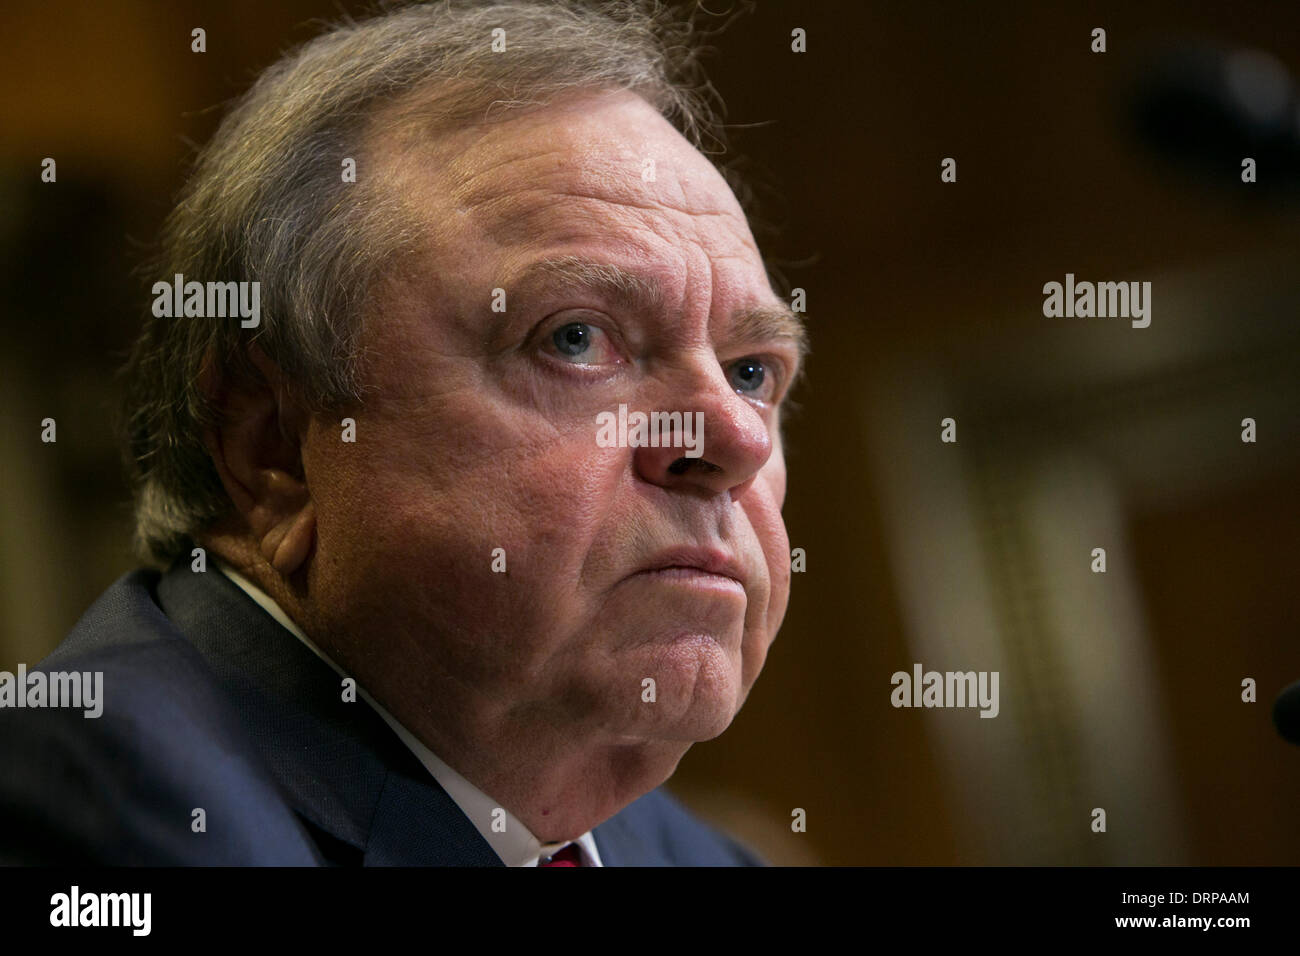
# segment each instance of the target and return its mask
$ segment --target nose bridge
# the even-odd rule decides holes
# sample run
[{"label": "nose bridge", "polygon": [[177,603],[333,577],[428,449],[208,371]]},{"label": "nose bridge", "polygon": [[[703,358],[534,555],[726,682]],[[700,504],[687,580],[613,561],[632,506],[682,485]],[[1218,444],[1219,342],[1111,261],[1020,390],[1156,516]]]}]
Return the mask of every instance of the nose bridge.
[{"label": "nose bridge", "polygon": [[[711,451],[718,458],[730,459],[738,454],[757,459],[752,465],[754,472],[762,467],[771,453],[771,442],[765,421],[759,411],[736,391],[727,380],[725,372],[715,362],[709,385],[698,392],[699,411],[703,413],[704,440],[703,455],[708,460]],[[740,466],[741,462],[735,462],[733,467]],[[747,462],[744,467],[751,467]]]},{"label": "nose bridge", "polygon": [[660,484],[691,484],[706,487],[713,492],[732,491],[750,481],[772,455],[773,444],[762,414],[732,388],[710,346],[693,349],[662,376],[653,396],[647,396],[656,411],[665,412],[674,432],[674,440],[656,449],[642,449],[638,467],[643,477]]}]

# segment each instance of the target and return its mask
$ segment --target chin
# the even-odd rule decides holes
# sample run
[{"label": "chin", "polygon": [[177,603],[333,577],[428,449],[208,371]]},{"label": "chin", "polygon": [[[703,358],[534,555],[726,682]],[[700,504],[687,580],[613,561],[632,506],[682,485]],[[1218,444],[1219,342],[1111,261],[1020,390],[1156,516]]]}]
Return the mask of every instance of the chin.
[{"label": "chin", "polygon": [[714,739],[726,731],[735,717],[735,709],[729,707],[714,709],[708,712],[692,713],[678,730],[673,739],[698,743]]},{"label": "chin", "polygon": [[734,718],[743,700],[739,662],[710,638],[700,637],[692,640],[681,640],[655,655],[652,673],[656,673],[656,702],[641,704],[641,728],[662,739],[686,742],[699,742],[715,738],[725,731]]},{"label": "chin", "polygon": [[619,721],[617,728],[611,727],[606,729],[617,731],[612,734],[622,743],[637,746],[648,744],[663,744],[672,745],[680,749],[679,756],[693,744],[711,740],[721,735],[730,725],[735,715],[730,707],[716,706],[701,703],[693,706],[686,712],[675,714],[658,713],[655,720],[639,719],[630,724],[625,720]]}]

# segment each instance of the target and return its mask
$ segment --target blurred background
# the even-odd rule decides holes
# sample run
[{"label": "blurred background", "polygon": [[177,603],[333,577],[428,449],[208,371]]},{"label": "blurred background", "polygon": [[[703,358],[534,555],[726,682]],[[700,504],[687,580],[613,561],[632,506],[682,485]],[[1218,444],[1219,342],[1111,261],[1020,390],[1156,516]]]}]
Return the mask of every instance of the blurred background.
[{"label": "blurred background", "polygon": [[[730,731],[688,753],[669,789],[779,864],[1294,864],[1300,861],[1300,751],[1275,733],[1269,713],[1279,689],[1300,677],[1300,503],[1300,190],[1300,4],[1133,3],[760,3],[713,40],[707,68],[728,109],[732,145],[760,200],[759,240],[785,285],[806,290],[814,354],[788,431],[788,530],[807,558],[764,673]],[[114,373],[152,296],[136,270],[188,168],[228,102],[283,50],[316,34],[311,21],[366,7],[315,0],[67,1],[6,5],[0,16],[0,231],[4,277],[0,374],[0,670],[41,660],[115,577],[132,568],[130,510],[113,431]],[[1134,330],[1126,319],[1044,318],[1042,286],[1070,272],[1079,280],[1152,282],[1151,327]],[[928,670],[1000,672],[1000,711],[892,708],[890,675],[918,662]],[[40,442],[43,418],[57,419],[57,444]],[[957,443],[940,442],[940,419],[956,420]],[[192,28],[207,30],[207,53],[190,52]],[[57,184],[40,181],[43,158],[57,159]],[[1242,183],[1242,158],[1257,159],[1257,183]],[[957,182],[939,181],[945,157],[957,160]],[[792,29],[806,30],[807,53],[791,52]],[[1092,573],[1093,548],[1106,549],[1107,573]],[[1095,807],[1107,811],[1107,833],[1090,830]],[[1258,702],[1242,702],[1243,679],[1257,681]],[[1245,417],[1257,421],[1257,442],[1240,440]],[[1092,53],[1094,28],[1106,30],[1106,53]],[[807,832],[791,832],[794,809],[806,811]]]}]

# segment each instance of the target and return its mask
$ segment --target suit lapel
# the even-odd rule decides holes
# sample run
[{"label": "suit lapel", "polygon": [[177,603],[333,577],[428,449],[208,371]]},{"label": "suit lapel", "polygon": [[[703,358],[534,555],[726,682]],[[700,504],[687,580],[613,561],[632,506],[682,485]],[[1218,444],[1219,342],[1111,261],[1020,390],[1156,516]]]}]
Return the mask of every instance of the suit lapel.
[{"label": "suit lapel", "polygon": [[593,834],[603,866],[621,867],[632,866],[671,866],[672,862],[643,839],[632,825],[625,810],[594,828]]},{"label": "suit lapel", "polygon": [[197,574],[180,562],[159,580],[157,595],[162,609],[202,655],[232,699],[251,736],[294,809],[313,826],[362,853],[366,865],[503,865],[470,821],[389,727],[363,700],[343,702],[339,676],[216,568]]},{"label": "suit lapel", "polygon": [[505,866],[454,802],[421,765],[418,770],[427,780],[392,771],[388,776],[377,806],[364,859],[366,866],[403,865],[430,866]]}]

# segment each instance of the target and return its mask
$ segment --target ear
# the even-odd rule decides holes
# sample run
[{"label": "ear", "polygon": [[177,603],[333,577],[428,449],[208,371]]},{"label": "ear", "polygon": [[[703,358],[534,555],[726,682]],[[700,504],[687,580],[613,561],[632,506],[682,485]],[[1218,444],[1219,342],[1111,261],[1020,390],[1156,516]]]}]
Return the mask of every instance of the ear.
[{"label": "ear", "polygon": [[218,409],[218,423],[202,436],[226,491],[262,555],[282,576],[289,577],[305,563],[315,541],[315,510],[303,475],[301,447],[308,415],[295,399],[281,371],[255,344],[248,349],[248,358],[262,379],[246,376],[219,379],[207,361],[200,375],[200,386]]}]

